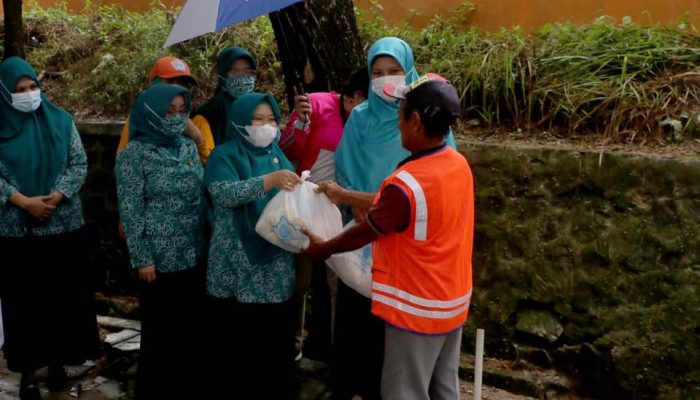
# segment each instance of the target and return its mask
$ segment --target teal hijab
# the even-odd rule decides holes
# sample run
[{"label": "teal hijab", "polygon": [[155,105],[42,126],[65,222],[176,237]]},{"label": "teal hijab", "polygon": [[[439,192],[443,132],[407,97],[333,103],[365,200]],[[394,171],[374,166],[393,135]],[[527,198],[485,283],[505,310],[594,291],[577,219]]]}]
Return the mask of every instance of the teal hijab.
[{"label": "teal hijab", "polygon": [[184,96],[187,112],[191,109],[191,96],[188,90],[180,86],[158,83],[152,85],[138,96],[131,109],[129,120],[129,141],[135,140],[170,149],[179,149],[183,141],[183,136],[175,137],[168,137],[162,133],[163,127],[163,120],[173,99],[178,95]]},{"label": "teal hijab", "polygon": [[[241,128],[237,128],[234,124],[240,127],[252,124],[252,119],[256,108],[261,104],[266,102],[271,106],[279,127],[280,119],[280,112],[278,104],[271,95],[253,92],[242,95],[236,101],[232,103],[228,114],[233,116],[227,125],[227,139],[222,145],[216,146],[210,157],[206,167],[204,181],[207,188],[211,183],[220,181],[236,182],[262,176],[283,169],[294,171],[293,167],[277,144],[279,138],[265,148],[257,148],[242,136],[248,134]],[[269,243],[255,232],[255,226],[264,208],[279,190],[270,190],[263,198],[237,208],[232,222],[235,226],[233,230],[242,244],[249,261],[254,265],[265,265],[272,261],[275,256],[283,250]]]},{"label": "teal hijab", "polygon": [[217,85],[214,97],[197,109],[196,114],[204,116],[209,123],[214,137],[214,140],[217,145],[223,142],[227,129],[227,110],[231,110],[231,105],[236,99],[229,94],[225,89],[225,81],[220,77],[227,77],[232,64],[237,60],[243,58],[249,60],[255,70],[257,67],[256,61],[248,51],[239,47],[230,47],[223,50],[219,55],[217,61]]},{"label": "teal hijab", "polygon": [[[384,179],[390,175],[401,161],[411,154],[401,146],[400,132],[398,128],[400,103],[387,101],[373,93],[370,86],[368,99],[354,108],[344,128],[344,133],[335,155],[337,173],[348,181],[352,189],[365,192],[377,192]],[[369,49],[367,67],[371,76],[372,66],[377,57],[390,56],[397,61],[405,72],[405,83],[409,84],[417,80],[419,76],[415,69],[412,49],[405,41],[394,37],[385,37],[375,42]],[[448,137],[448,144],[455,148],[454,139],[451,132]]]},{"label": "teal hijab", "polygon": [[73,120],[67,112],[55,105],[42,93],[40,107],[33,112],[26,113],[13,109],[11,96],[20,77],[27,77],[39,84],[34,70],[26,61],[18,57],[11,57],[0,63],[0,145],[0,160],[17,183],[19,192],[29,197],[49,194],[67,161],[73,129]]}]

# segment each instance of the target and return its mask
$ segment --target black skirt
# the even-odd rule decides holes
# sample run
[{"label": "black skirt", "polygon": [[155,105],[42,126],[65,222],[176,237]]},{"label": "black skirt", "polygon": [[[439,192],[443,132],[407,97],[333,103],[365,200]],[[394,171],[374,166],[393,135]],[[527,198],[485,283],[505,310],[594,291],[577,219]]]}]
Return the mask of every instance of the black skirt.
[{"label": "black skirt", "polygon": [[208,315],[206,353],[206,376],[203,380],[206,390],[206,395],[200,397],[206,399],[249,400],[267,399],[286,400],[295,399],[297,388],[294,378],[295,334],[296,310],[294,300],[278,303],[252,304],[240,303],[234,300],[208,297],[207,302]]},{"label": "black skirt", "polygon": [[16,372],[29,372],[48,365],[75,365],[98,356],[100,345],[92,294],[90,270],[86,260],[84,229],[68,233],[50,236],[14,238],[0,237],[0,253],[4,257],[0,269],[0,291],[5,339],[3,350],[9,369]]},{"label": "black skirt", "polygon": [[200,350],[202,303],[204,296],[203,268],[193,268],[187,270],[169,273],[157,272],[155,281],[141,284],[139,297],[142,328],[138,370],[134,397],[138,400],[187,398],[196,399],[200,391],[200,373],[202,360],[199,356]]},{"label": "black skirt", "polygon": [[339,280],[338,287],[334,349],[334,359],[332,365],[332,387],[334,400],[350,400],[356,395],[360,395],[365,400],[381,400],[380,388],[384,354],[384,333],[385,323],[371,313],[371,300],[361,295]]}]

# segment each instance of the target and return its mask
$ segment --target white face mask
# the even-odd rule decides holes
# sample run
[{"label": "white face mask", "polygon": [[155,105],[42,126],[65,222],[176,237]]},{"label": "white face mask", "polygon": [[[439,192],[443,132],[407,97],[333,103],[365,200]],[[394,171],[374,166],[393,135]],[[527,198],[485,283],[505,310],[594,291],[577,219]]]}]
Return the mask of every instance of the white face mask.
[{"label": "white face mask", "polygon": [[17,111],[28,113],[33,112],[38,109],[41,104],[41,90],[34,90],[34,91],[18,93],[11,93],[12,105]]},{"label": "white face mask", "polygon": [[383,99],[388,102],[394,102],[399,100],[385,94],[383,91],[384,86],[390,83],[394,83],[397,85],[405,85],[405,75],[389,75],[378,78],[371,79],[372,88],[372,92]]},{"label": "white face mask", "polygon": [[274,126],[267,124],[260,126],[254,126],[248,125],[244,127],[248,135],[243,135],[249,142],[255,146],[260,148],[264,148],[268,146],[278,137],[279,133],[279,128]]}]

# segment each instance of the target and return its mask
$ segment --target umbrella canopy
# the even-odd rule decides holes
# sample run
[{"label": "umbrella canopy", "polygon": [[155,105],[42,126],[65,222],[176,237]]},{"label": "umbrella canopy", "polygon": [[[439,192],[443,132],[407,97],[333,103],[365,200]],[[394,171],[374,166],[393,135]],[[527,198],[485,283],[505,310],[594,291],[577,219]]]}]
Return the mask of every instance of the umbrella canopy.
[{"label": "umbrella canopy", "polygon": [[214,32],[243,21],[276,11],[303,0],[187,0],[170,33],[164,47],[168,47],[174,44],[208,33]]}]

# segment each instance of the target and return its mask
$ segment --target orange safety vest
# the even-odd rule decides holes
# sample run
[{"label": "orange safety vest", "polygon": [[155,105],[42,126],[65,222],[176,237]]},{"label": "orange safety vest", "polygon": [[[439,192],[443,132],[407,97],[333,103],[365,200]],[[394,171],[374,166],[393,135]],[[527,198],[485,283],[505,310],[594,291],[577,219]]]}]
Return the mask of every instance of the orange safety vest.
[{"label": "orange safety vest", "polygon": [[443,334],[460,327],[466,320],[472,292],[472,270],[471,266],[474,220],[474,199],[472,174],[466,159],[452,148],[447,148],[409,162],[399,168],[383,182],[374,203],[378,201],[384,188],[389,185],[398,186],[406,193],[410,201],[411,211],[410,223],[405,231],[382,236],[373,243],[373,255],[372,312],[391,325],[410,331],[425,334]]}]

